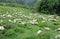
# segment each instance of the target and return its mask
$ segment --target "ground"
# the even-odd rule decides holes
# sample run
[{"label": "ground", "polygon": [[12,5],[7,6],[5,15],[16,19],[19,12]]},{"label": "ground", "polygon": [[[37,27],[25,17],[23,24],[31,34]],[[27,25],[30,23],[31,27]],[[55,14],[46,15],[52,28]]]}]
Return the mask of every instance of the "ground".
[{"label": "ground", "polygon": [[[60,22],[59,23],[60,19],[59,16],[56,15],[46,15],[46,14],[37,13],[37,12],[36,13],[32,13],[31,9],[25,9],[25,8],[17,8],[17,7],[7,7],[7,6],[0,6],[0,26],[8,27],[8,28],[5,28],[4,30],[0,30],[0,39],[55,39],[57,34],[58,35],[59,33],[57,30],[60,27]],[[40,33],[39,31],[41,31]],[[9,27],[8,26],[9,26]],[[39,32],[39,33],[38,32]]]}]

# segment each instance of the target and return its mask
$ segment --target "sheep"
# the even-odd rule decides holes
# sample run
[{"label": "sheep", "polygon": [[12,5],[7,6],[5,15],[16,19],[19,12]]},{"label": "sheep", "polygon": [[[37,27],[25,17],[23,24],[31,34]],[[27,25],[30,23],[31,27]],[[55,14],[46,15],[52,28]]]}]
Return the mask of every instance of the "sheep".
[{"label": "sheep", "polygon": [[60,28],[57,28],[56,31],[60,32]]},{"label": "sheep", "polygon": [[35,20],[30,20],[29,23],[34,25],[37,24],[38,24],[37,19]]},{"label": "sheep", "polygon": [[49,31],[52,30],[48,27],[44,27],[45,30]]},{"label": "sheep", "polygon": [[5,28],[2,26],[0,26],[0,30],[4,30]]},{"label": "sheep", "polygon": [[19,19],[14,19],[13,21],[15,24],[18,20],[19,22],[23,20]]},{"label": "sheep", "polygon": [[37,31],[37,35],[38,35],[43,31],[39,30]]},{"label": "sheep", "polygon": [[55,38],[56,39],[60,39],[60,35],[56,35]]}]

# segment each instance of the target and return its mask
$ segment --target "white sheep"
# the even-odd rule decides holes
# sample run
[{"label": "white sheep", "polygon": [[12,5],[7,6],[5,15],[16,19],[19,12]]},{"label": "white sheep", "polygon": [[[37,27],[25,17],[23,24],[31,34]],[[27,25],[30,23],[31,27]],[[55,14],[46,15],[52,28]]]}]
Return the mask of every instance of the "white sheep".
[{"label": "white sheep", "polygon": [[39,30],[37,31],[37,35],[38,35],[43,31]]},{"label": "white sheep", "polygon": [[49,31],[52,30],[48,27],[44,27],[45,30]]},{"label": "white sheep", "polygon": [[60,39],[60,35],[56,35],[55,38],[56,39]]},{"label": "white sheep", "polygon": [[16,23],[18,21],[23,21],[20,19],[14,19],[13,22]]},{"label": "white sheep", "polygon": [[2,26],[0,26],[0,30],[4,30],[5,28]]}]

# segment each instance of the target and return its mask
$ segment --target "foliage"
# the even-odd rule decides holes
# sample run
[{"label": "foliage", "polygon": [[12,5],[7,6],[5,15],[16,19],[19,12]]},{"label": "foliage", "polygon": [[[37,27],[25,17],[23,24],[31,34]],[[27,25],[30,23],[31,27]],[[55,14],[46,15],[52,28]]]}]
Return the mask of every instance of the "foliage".
[{"label": "foliage", "polygon": [[[49,10],[47,11],[51,13],[52,15],[53,13],[52,14],[53,10],[55,12],[59,5],[60,5],[60,1],[58,0],[41,0],[41,3],[38,5],[40,5],[38,9],[40,9],[37,11],[42,11],[42,10],[46,11]],[[48,14],[49,14],[50,13],[48,13]]]}]

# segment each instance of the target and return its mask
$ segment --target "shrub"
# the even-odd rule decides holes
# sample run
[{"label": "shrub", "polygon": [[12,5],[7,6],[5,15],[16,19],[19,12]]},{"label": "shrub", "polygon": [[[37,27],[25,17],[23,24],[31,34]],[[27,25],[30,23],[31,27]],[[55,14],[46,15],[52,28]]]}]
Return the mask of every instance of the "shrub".
[{"label": "shrub", "polygon": [[[40,4],[38,5],[40,5],[38,9],[39,12],[43,10],[45,11],[49,11],[50,13],[51,14],[55,14],[51,12],[56,11],[57,11],[58,6],[60,5],[60,1],[58,0],[41,0]],[[48,14],[49,14],[49,13],[48,12]]]}]

